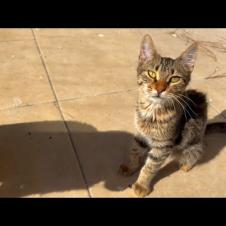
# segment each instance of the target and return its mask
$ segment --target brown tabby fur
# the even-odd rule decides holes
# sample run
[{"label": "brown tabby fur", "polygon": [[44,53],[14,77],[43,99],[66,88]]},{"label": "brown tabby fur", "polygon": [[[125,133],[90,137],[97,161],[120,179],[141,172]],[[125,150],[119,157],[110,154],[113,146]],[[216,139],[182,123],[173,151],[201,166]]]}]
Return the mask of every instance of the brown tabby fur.
[{"label": "brown tabby fur", "polygon": [[139,176],[132,188],[137,196],[143,197],[149,194],[151,190],[150,183],[166,159],[171,155],[175,157],[179,164],[181,169],[188,172],[201,158],[203,151],[203,137],[206,130],[207,114],[207,103],[205,94],[194,90],[186,90],[194,65],[198,49],[197,43],[193,44],[176,59],[161,57],[157,52],[150,36],[146,35],[142,41],[137,72],[137,81],[139,89],[139,94],[137,102],[135,122],[137,133],[127,162],[121,165],[120,169],[120,173],[124,175],[130,175],[137,171],[141,168]]}]

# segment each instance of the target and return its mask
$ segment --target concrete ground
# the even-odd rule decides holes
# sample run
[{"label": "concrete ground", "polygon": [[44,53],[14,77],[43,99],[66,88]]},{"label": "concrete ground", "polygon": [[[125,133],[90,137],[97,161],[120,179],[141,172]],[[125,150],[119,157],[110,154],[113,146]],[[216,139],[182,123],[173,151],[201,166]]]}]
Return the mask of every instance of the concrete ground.
[{"label": "concrete ground", "polygon": [[[0,177],[0,197],[135,197],[131,189],[126,187],[136,179],[137,175],[127,178],[117,175],[117,171],[128,150],[134,129],[133,121],[136,96],[136,66],[139,50],[140,42],[144,34],[148,33],[152,36],[157,48],[162,55],[176,57],[194,40],[200,41],[200,50],[190,86],[206,92],[209,100],[209,120],[226,121],[226,67],[226,29],[71,29],[0,29]],[[172,162],[164,167],[154,181],[154,190],[149,197],[217,197],[226,196],[226,134],[217,134],[206,137],[206,153],[202,161],[189,173],[178,171]]]}]

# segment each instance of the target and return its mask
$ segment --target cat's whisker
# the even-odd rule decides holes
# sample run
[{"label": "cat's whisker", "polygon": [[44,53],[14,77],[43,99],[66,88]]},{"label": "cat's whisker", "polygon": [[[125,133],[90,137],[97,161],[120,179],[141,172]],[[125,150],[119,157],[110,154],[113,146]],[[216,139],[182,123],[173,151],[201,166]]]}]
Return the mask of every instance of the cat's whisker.
[{"label": "cat's whisker", "polygon": [[180,102],[179,102],[178,101],[176,97],[175,97],[171,94],[168,95],[174,100],[171,101],[175,100],[178,104],[179,103],[180,108],[181,106],[182,108],[183,109],[184,109],[183,104],[182,106]]},{"label": "cat's whisker", "polygon": [[187,105],[186,102],[183,101],[182,103],[181,100],[182,99],[178,99],[179,97],[174,94],[172,94],[176,99],[177,100],[181,103],[184,108],[184,110],[188,113],[191,118],[192,118],[191,114],[190,113],[183,104],[184,103]]},{"label": "cat's whisker", "polygon": [[173,99],[177,101],[178,104],[179,102],[179,106],[181,106],[183,110],[185,118],[186,118],[186,121],[188,121],[186,114],[186,110],[181,102],[172,94],[169,95],[173,98]]},{"label": "cat's whisker", "polygon": [[169,99],[171,102],[173,106],[175,111],[176,111],[176,108],[174,103],[172,99]]},{"label": "cat's whisker", "polygon": [[189,105],[183,98],[178,95],[174,94],[176,96],[179,98],[180,98],[180,100],[184,102],[193,113],[197,116],[198,116],[196,112],[193,111],[193,110]]},{"label": "cat's whisker", "polygon": [[195,105],[197,106],[197,105],[192,99],[185,95],[181,94],[180,95],[186,98],[190,101]]},{"label": "cat's whisker", "polygon": [[[192,118],[193,118],[189,111],[188,111],[184,105],[182,106],[184,106],[184,110],[187,112],[191,119]],[[178,98],[177,100],[182,104],[180,100]]]}]

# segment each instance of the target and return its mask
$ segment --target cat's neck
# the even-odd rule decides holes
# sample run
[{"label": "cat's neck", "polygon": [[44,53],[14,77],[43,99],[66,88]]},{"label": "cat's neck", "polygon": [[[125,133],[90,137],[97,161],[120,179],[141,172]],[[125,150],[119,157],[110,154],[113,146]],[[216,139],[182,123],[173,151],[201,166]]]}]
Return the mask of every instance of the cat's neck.
[{"label": "cat's neck", "polygon": [[160,102],[157,102],[149,100],[143,99],[139,99],[137,103],[137,111],[140,117],[141,117],[144,119],[149,119],[153,121],[161,121],[172,117],[172,116],[181,112],[180,109],[179,109],[174,105],[164,101]]}]

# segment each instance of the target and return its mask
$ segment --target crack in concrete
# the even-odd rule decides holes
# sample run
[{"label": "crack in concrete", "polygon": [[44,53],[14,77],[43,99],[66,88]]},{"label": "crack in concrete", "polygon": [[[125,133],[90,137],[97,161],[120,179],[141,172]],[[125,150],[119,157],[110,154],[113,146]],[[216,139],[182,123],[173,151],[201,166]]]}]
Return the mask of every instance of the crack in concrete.
[{"label": "crack in concrete", "polygon": [[[84,98],[95,97],[101,96],[119,94],[127,93],[132,92],[137,90],[135,89],[131,89],[127,90],[115,91],[110,92],[102,93],[94,95],[90,95],[84,96],[76,97],[61,99],[58,100],[59,103],[63,103],[68,101],[79,100]],[[0,111],[14,110],[15,109],[29,107],[33,107],[48,104],[57,104],[57,101],[53,100],[54,101],[46,101],[35,103],[31,103],[23,104],[15,106],[13,105],[9,107],[1,108],[0,107]]]},{"label": "crack in concrete", "polygon": [[59,110],[60,115],[63,121],[68,134],[68,136],[74,152],[76,160],[77,160],[80,171],[89,197],[91,198],[92,197],[90,192],[88,182],[85,175],[82,165],[81,161],[77,152],[77,150],[73,141],[73,140],[70,129],[64,117],[64,115],[61,109],[60,102],[59,104],[58,99],[54,85],[52,83],[49,72],[45,63],[45,61],[40,47],[37,39],[34,32],[32,28],[32,32],[37,49],[40,55],[40,58],[41,60],[47,76],[49,83],[55,99],[56,103],[55,103]]},{"label": "crack in concrete", "polygon": [[119,91],[115,91],[103,93],[91,95],[80,96],[80,97],[69,98],[58,100],[61,102],[72,101],[76,100],[74,101],[79,100],[85,98],[93,97],[104,96],[110,95],[127,93],[132,92],[138,90],[135,88],[133,89],[123,90]]},{"label": "crack in concrete", "polygon": [[[199,44],[199,49],[202,53],[211,58],[216,62],[218,61],[216,54],[208,48],[212,48],[222,53],[226,53],[225,39],[221,40],[220,40],[217,42],[208,41],[196,40],[191,36],[193,35],[184,29],[176,29],[173,31],[168,32],[168,34],[185,42],[191,44],[194,42],[198,42]],[[216,74],[219,69],[218,67],[215,67],[214,72],[204,78],[205,79],[210,79],[221,78],[226,77],[226,72],[220,73],[221,74]]]}]

